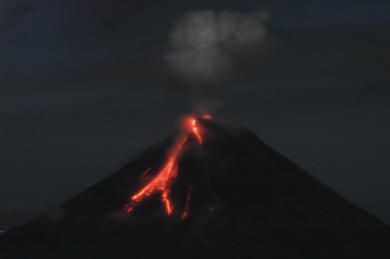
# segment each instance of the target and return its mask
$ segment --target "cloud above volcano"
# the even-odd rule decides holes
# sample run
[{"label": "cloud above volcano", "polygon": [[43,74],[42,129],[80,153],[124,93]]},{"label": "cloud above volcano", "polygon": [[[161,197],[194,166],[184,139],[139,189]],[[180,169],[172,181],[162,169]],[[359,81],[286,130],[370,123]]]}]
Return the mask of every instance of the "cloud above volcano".
[{"label": "cloud above volcano", "polygon": [[223,11],[218,13],[210,10],[204,11],[193,11],[185,14],[177,20],[172,31],[169,36],[168,49],[165,59],[174,73],[186,81],[205,82],[211,82],[223,78],[231,70],[235,57],[242,52],[261,45],[267,36],[267,29],[265,25],[270,16],[269,11],[259,11],[251,13],[246,13]]}]

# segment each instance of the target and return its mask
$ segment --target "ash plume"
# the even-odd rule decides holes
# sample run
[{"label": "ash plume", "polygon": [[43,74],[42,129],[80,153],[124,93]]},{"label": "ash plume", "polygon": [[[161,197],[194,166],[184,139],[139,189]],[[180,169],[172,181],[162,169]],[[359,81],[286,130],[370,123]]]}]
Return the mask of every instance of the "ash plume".
[{"label": "ash plume", "polygon": [[177,76],[186,81],[192,83],[214,83],[219,80],[225,78],[232,68],[234,62],[234,58],[242,52],[258,46],[263,42],[267,35],[267,31],[265,24],[270,15],[268,11],[259,11],[251,13],[246,13],[223,11],[218,13],[210,10],[204,11],[192,11],[185,14],[177,20],[175,25],[169,36],[168,50],[165,56],[166,61],[172,70]]}]

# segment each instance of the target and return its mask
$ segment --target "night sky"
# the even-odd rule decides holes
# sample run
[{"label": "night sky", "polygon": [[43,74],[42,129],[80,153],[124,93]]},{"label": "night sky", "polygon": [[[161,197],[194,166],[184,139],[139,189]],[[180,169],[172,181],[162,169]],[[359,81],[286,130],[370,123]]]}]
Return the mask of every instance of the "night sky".
[{"label": "night sky", "polygon": [[210,89],[211,94],[219,103],[214,115],[226,123],[249,128],[269,145],[350,200],[390,223],[390,165],[388,157],[390,153],[390,14],[390,2],[375,0],[267,0],[214,1],[198,0],[181,1],[121,0],[0,0],[0,229],[5,229],[25,221],[79,192],[112,173],[150,145],[162,139],[174,129],[178,116],[191,110],[191,97],[187,85],[168,71],[163,59],[168,36],[175,20],[188,11],[204,10],[248,12],[261,9],[268,9],[272,14],[267,24],[268,32],[266,42],[261,48],[252,50],[235,62],[229,77]]}]

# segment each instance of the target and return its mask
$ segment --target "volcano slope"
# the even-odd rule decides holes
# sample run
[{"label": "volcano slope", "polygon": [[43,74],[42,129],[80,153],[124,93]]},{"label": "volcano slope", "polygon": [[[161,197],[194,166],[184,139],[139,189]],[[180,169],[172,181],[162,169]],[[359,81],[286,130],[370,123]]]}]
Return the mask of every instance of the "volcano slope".
[{"label": "volcano slope", "polygon": [[[174,138],[170,138],[150,148],[126,165],[122,169],[62,204],[58,210],[46,214],[20,227],[11,230],[0,239],[0,258],[275,258],[302,259],[343,258],[390,259],[389,247],[390,243],[388,227],[374,216],[357,207],[312,177],[287,159],[271,149],[250,132],[244,129],[233,129],[220,126],[209,120],[199,120],[204,140],[203,145],[198,145],[195,138],[189,138],[180,157],[178,173],[170,194],[175,210],[171,216],[166,215],[158,194],[151,196],[136,207],[131,214],[124,213],[123,208],[131,194],[136,192],[142,184],[153,176],[153,172],[144,171],[148,168],[161,166]],[[187,207],[188,213],[186,219],[182,216]]]}]

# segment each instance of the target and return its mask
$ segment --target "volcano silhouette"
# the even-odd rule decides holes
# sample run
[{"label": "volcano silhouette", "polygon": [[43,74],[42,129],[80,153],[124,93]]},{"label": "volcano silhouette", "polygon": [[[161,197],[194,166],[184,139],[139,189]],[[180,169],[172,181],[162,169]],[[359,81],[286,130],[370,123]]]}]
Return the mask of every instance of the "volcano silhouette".
[{"label": "volcano silhouette", "polygon": [[390,258],[388,247],[390,243],[388,227],[377,218],[354,205],[312,177],[287,159],[271,149],[250,132],[244,129],[231,129],[207,120],[200,120],[205,140],[201,146],[196,144],[196,139],[189,138],[186,148],[179,161],[179,173],[171,191],[171,197],[177,211],[185,210],[189,186],[191,190],[191,200],[186,220],[177,213],[170,216],[166,215],[158,195],[153,195],[138,205],[132,214],[126,214],[122,209],[130,194],[135,192],[148,175],[144,173],[147,168],[160,166],[175,138],[171,137],[147,150],[117,172],[62,204],[59,210],[40,217],[18,228],[11,230],[0,239],[0,258],[284,258],[293,259],[352,258],[381,259]]}]

